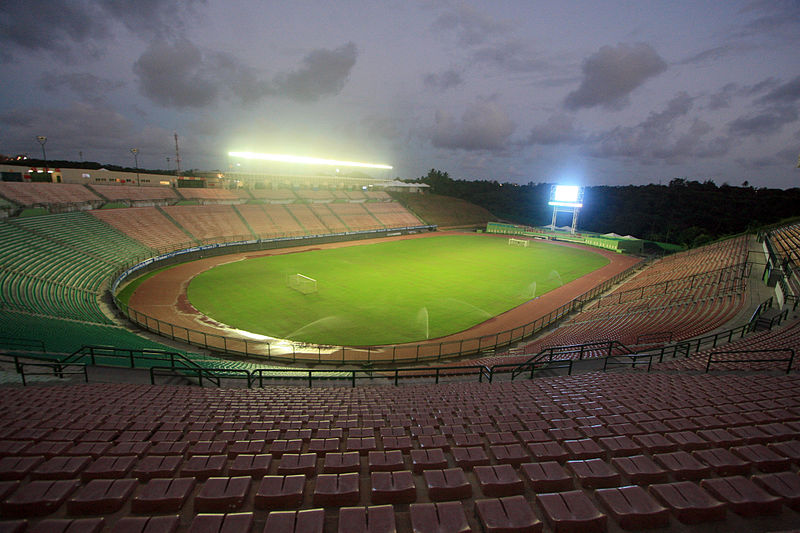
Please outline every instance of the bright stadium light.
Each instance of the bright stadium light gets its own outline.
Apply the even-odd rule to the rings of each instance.
[[[327,159],[312,157],[283,154],[255,153],[251,152],[229,152],[228,156],[250,159],[291,163],[336,166],[343,166],[367,168],[384,169],[391,170],[393,167],[389,165]]]
[[[582,188],[578,186],[564,185],[556,185],[552,190],[549,205],[553,206],[578,208],[582,207]]]

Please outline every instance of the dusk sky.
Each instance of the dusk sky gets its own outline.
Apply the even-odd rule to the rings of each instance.
[[[48,159],[87,160],[134,166],[130,148],[139,148],[139,165],[150,169],[174,165],[174,131],[180,136],[182,168],[228,169],[230,150],[281,153],[394,165],[387,177],[416,178],[435,167],[458,179],[488,179],[520,183],[561,181],[584,185],[666,183],[674,177],[780,188],[800,187],[800,0],[590,1],[534,2],[355,1],[157,0],[0,0],[0,154],[42,156],[36,135],[46,135]]]

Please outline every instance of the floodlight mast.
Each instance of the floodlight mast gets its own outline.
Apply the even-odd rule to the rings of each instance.
[[[573,216],[570,233],[574,235],[576,231],[579,212],[582,206],[583,196],[583,188],[578,186],[574,186],[554,185],[551,190],[549,205],[553,206],[553,212],[551,225],[554,231],[556,226],[558,212],[571,212]]]

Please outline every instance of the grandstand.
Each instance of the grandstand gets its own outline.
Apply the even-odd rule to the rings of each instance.
[[[756,237],[745,235],[651,261],[632,274],[570,303],[549,322],[542,334],[515,344],[448,365],[406,368],[411,385],[395,387],[402,370],[391,367],[286,368],[196,354],[130,331],[108,304],[109,283],[122,269],[158,254],[206,243],[417,227],[433,220],[459,220],[428,205],[420,211],[372,191],[253,190],[149,196],[135,188],[44,184],[43,193],[0,182],[0,194],[14,206],[42,206],[55,214],[0,220],[0,374],[4,383],[39,382],[35,387],[1,386],[0,396],[0,531],[221,531],[412,531],[618,531],[631,529],[768,531],[789,530],[800,522],[800,403],[794,355],[800,346],[800,319],[797,312],[798,225],[777,228]],[[154,201],[152,206],[98,210],[106,201]],[[180,197],[213,205],[176,205]]]

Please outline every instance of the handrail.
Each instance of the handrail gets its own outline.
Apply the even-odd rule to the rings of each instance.
[[[88,378],[87,365],[76,363],[64,366],[57,362],[50,363],[36,362],[24,362],[16,361],[17,372],[20,374],[23,386],[27,386],[26,376],[43,375],[53,375],[62,378],[66,375],[78,375],[83,374],[85,383],[88,383]],[[35,367],[51,368],[51,372],[25,372],[25,367]],[[73,372],[67,372],[64,368],[77,367],[81,370]]]
[[[709,354],[705,370],[707,374],[710,370],[712,363],[746,363],[769,362],[787,362],[786,372],[788,375],[791,371],[795,353],[794,349],[788,348],[780,348],[776,349],[763,349],[741,350],[726,350],[714,351]],[[746,359],[727,360],[723,359],[715,360],[712,358],[716,355],[725,354],[750,354],[752,353],[789,353],[789,358],[783,358]]]
[[[607,350],[607,357],[612,355],[615,347],[625,353],[631,353],[631,350],[619,341],[614,340],[610,341],[594,341],[580,344],[551,346],[544,348],[539,352],[522,363],[508,365],[517,365],[518,368],[512,370],[512,380],[518,375],[528,369],[530,364],[541,362],[547,357],[547,362],[552,362],[555,355],[571,354],[578,353],[579,355],[578,359],[583,360],[585,352],[597,351],[598,347]]]
[[[258,387],[263,387],[265,380],[285,379],[294,380],[306,380],[310,389],[315,380],[347,379],[354,388],[359,375],[372,379],[377,377],[390,380],[397,386],[403,374],[412,374],[406,378],[413,378],[434,377],[436,385],[441,378],[448,375],[461,375],[477,373],[479,383],[485,379],[491,383],[493,376],[491,369],[484,365],[463,365],[461,366],[425,367],[397,368],[384,370],[374,369],[348,369],[344,370],[330,369],[261,368],[251,371],[251,383],[258,383]]]
[[[251,373],[243,369],[217,368],[185,368],[161,366],[151,366],[149,370],[151,386],[155,384],[155,376],[157,371],[167,371],[171,374],[183,375],[187,373],[197,375],[193,376],[198,380],[198,386],[203,387],[203,378],[213,383],[219,388],[221,385],[221,379],[245,379],[247,382],[247,387],[250,388],[252,381]]]
[[[632,353],[630,354],[621,354],[606,357],[604,361],[603,372],[607,372],[609,366],[626,366],[630,365],[633,369],[636,365],[647,364],[647,373],[651,370],[653,359],[656,354],[638,353]],[[629,361],[619,361],[613,359],[620,359],[625,357]]]
[[[571,376],[574,363],[574,359],[568,359],[564,360],[534,361],[521,365],[513,363],[505,363],[493,365],[491,369],[492,374],[508,371],[503,369],[513,369],[511,373],[511,381],[515,380],[519,375],[530,370],[530,374],[529,379],[533,379],[537,371],[567,369],[567,374]]]
[[[105,357],[121,359],[126,359],[129,363],[130,368],[137,368],[137,362],[152,360],[161,361],[168,360],[171,368],[181,368],[201,373],[207,379],[219,385],[218,378],[207,368],[200,365],[180,352],[169,351],[154,349],[131,349],[107,346],[85,345],[59,361],[62,364],[70,364],[88,358],[93,366],[97,364],[97,357]]]
[[[44,341],[40,339],[36,339],[8,336],[0,336],[0,345],[20,348],[36,348],[33,351],[45,352],[46,350]]]

